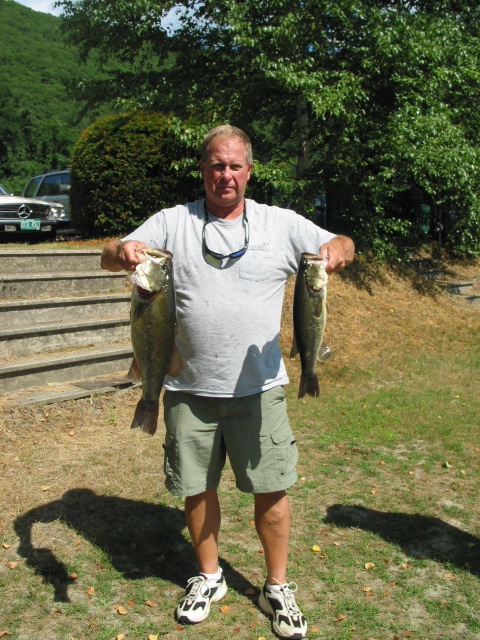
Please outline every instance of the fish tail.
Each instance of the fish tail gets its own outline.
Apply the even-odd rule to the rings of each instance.
[[[315,373],[302,373],[301,376],[299,389],[298,398],[303,398],[306,394],[317,398],[320,394],[320,387],[318,377]]]
[[[142,399],[140,399],[136,407],[131,427],[132,429],[139,427],[146,433],[152,435],[156,432],[159,412],[159,404],[148,404]]]

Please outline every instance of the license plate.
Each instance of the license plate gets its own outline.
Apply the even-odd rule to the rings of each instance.
[[[33,220],[22,220],[20,223],[20,228],[21,230],[30,231],[39,231],[41,227],[41,225],[40,220],[36,220],[32,219]]]

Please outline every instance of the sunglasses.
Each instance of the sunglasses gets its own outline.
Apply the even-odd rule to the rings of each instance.
[[[205,218],[202,233],[202,242],[205,253],[219,260],[232,259],[237,259],[243,256],[247,251],[249,243],[249,224],[246,212],[246,207],[244,207],[243,216],[245,231],[245,237],[244,246],[240,249],[229,254],[223,254],[210,250],[206,241],[206,227],[211,221],[208,220],[208,213],[204,202]]]

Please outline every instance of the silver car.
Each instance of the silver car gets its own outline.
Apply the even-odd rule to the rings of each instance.
[[[15,196],[11,194],[0,184],[0,233],[5,233],[29,234],[33,233],[43,235],[47,237],[54,238],[58,230],[70,227],[70,219],[66,216],[64,207],[60,204],[32,198]]]
[[[69,195],[71,183],[70,173],[69,169],[49,171],[49,172],[35,176],[27,184],[23,191],[23,196],[28,197],[39,198],[49,202],[59,203],[63,206],[67,215],[70,216],[70,200]]]

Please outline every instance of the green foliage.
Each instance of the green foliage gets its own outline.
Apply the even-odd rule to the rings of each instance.
[[[198,196],[202,184],[199,178],[195,150],[199,146],[194,130],[181,125],[176,119],[157,113],[141,111],[103,117],[99,119],[82,133],[74,148],[72,162],[71,205],[76,224],[88,234],[121,235],[129,232],[160,209],[193,199]]]
[[[70,94],[71,87],[80,84],[84,76],[88,77],[95,73],[91,65],[81,69],[76,49],[63,41],[60,28],[61,20],[57,17],[29,9],[11,0],[0,0],[0,181],[12,191],[20,192],[32,175],[48,170],[63,168],[69,165],[72,146],[83,128],[88,124],[88,120],[83,119],[79,103]]]
[[[255,0],[228,0],[220,5],[214,0],[182,3],[175,29],[170,30],[161,22],[173,4],[168,0],[134,0],[112,3],[105,0],[63,0],[66,32],[86,57],[97,54],[104,61],[117,97],[131,104],[147,106],[206,124],[224,120],[245,128],[251,135],[258,160],[264,169],[258,193],[266,199],[308,211],[314,195],[326,192],[329,226],[352,233],[361,249],[373,249],[381,255],[394,252],[397,245],[421,243],[427,238],[418,233],[420,212],[428,205],[430,231],[441,223],[448,239],[453,232],[453,215],[460,216],[454,236],[465,253],[478,252],[470,220],[480,188],[480,108],[478,97],[480,90],[480,8],[475,1],[434,3],[427,1],[376,2],[351,0],[270,0],[260,3]]]

